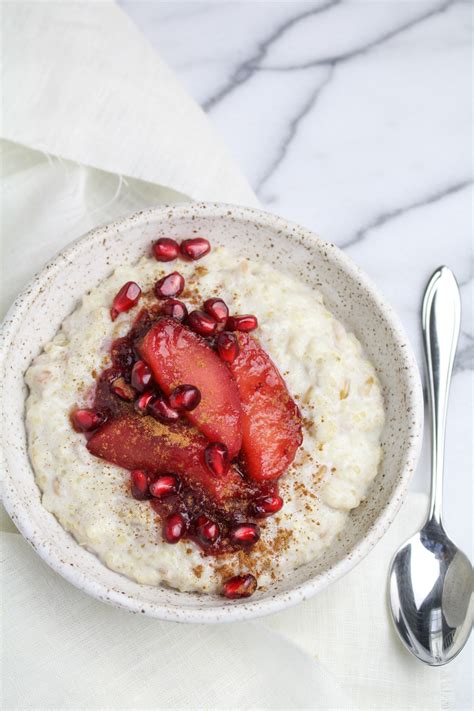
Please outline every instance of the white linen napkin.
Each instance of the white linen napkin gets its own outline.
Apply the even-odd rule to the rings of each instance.
[[[146,709],[150,708],[307,709],[357,709],[414,711],[451,708],[452,695],[450,669],[427,668],[409,655],[395,637],[387,614],[385,592],[387,568],[394,549],[420,524],[426,509],[426,496],[412,493],[386,536],[357,568],[311,600],[257,622],[210,626],[177,624],[142,618],[107,606],[78,591],[49,569],[18,534],[4,533],[2,537],[4,621],[3,627],[4,667],[3,709]]]
[[[427,503],[424,496],[412,494],[387,535],[355,570],[312,600],[258,622],[211,627],[173,624],[135,617],[97,602],[67,584],[37,558],[4,514],[1,518],[3,557],[3,707],[7,709],[39,709],[212,708],[431,709],[452,708],[452,667],[429,670],[403,650],[391,629],[385,603],[386,574],[392,551],[420,524]],[[96,224],[151,204],[203,198],[256,205],[256,199],[202,114],[156,57],[122,12],[110,2],[54,3],[3,3],[5,32],[3,152],[4,225],[3,308],[39,267],[59,249]]]
[[[158,58],[124,13],[109,0],[72,2],[42,2],[15,0],[3,3],[3,63],[2,81],[4,100],[2,137],[35,149],[119,175],[126,175],[173,189],[194,199],[222,201],[256,205],[257,201],[247,182],[236,167],[202,111],[184,91],[169,70]]]

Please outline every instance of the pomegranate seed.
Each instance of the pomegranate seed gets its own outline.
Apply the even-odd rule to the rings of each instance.
[[[256,317],[252,315],[240,315],[236,316],[233,316],[228,319],[226,324],[226,328],[231,331],[249,332],[255,330],[258,326],[258,321]]]
[[[182,241],[180,247],[182,254],[192,260],[197,260],[203,257],[210,252],[211,248],[209,241],[205,238],[197,237],[198,238],[189,239]]]
[[[160,238],[153,244],[152,249],[155,259],[162,262],[168,262],[177,258],[180,252],[179,245],[175,240],[168,238]]]
[[[149,489],[151,495],[157,498],[163,498],[168,495],[177,493],[179,487],[179,483],[177,477],[171,474],[169,475],[162,475],[158,477],[150,484]]]
[[[141,414],[145,415],[151,402],[156,395],[151,391],[145,391],[135,402],[135,409]]]
[[[258,498],[254,502],[252,508],[253,514],[258,517],[265,517],[273,514],[279,511],[283,505],[283,499],[277,495],[269,495]]]
[[[163,397],[159,397],[148,404],[148,413],[156,419],[162,422],[167,423],[178,421],[180,414],[174,409],[173,409]]]
[[[229,315],[229,310],[227,306],[223,300],[218,298],[212,298],[205,301],[203,306],[204,311],[214,318],[218,323],[225,323]]]
[[[184,303],[178,300],[174,299],[168,299],[163,305],[162,309],[162,313],[181,322],[187,317],[188,313],[187,309]]]
[[[217,442],[216,443],[212,443],[207,446],[204,453],[205,462],[209,470],[217,477],[222,477],[228,471],[229,465],[229,459],[228,450],[225,444]]]
[[[145,500],[150,498],[149,489],[149,476],[146,471],[138,469],[131,471],[130,477],[131,475],[131,492],[134,498],[140,500]]]
[[[185,532],[186,528],[185,520],[181,514],[177,513],[171,515],[166,519],[163,530],[163,534],[166,541],[171,544],[175,544],[181,539]]]
[[[111,385],[111,389],[117,396],[126,401],[130,401],[134,399],[136,393],[134,389],[131,385],[127,383],[123,377],[119,377],[113,381]]]
[[[124,284],[114,298],[110,314],[112,321],[114,321],[120,313],[127,312],[136,305],[141,295],[141,288],[134,282],[131,281]]]
[[[251,596],[255,591],[257,587],[257,579],[251,574],[244,574],[246,575],[232,577],[223,583],[223,590],[222,588],[223,595],[229,599],[237,599]]]
[[[152,374],[151,370],[147,364],[142,360],[138,360],[134,365],[132,369],[131,376],[131,384],[137,391],[142,392],[146,390],[147,386],[151,384],[152,378]]]
[[[206,516],[200,515],[197,521],[196,530],[199,538],[203,544],[208,545],[212,544],[218,539],[220,532],[219,526],[213,521],[209,519]]]
[[[234,527],[230,532],[230,538],[232,543],[245,546],[249,546],[257,542],[260,537],[260,530],[257,524],[249,523],[243,523]]]
[[[188,316],[186,324],[195,332],[203,336],[210,336],[214,334],[217,328],[217,323],[213,317],[200,310],[193,310]]]
[[[157,281],[154,288],[156,297],[160,299],[177,296],[181,294],[184,288],[184,278],[177,271],[169,274]]]
[[[201,394],[198,388],[192,385],[185,384],[177,387],[173,390],[168,399],[169,405],[173,410],[182,411],[190,411],[196,408],[199,404],[201,400]]]
[[[78,432],[89,432],[96,429],[105,422],[106,418],[105,416],[94,409],[77,409],[71,413],[71,421],[74,429]]]
[[[226,332],[224,331],[217,336],[216,344],[218,353],[222,360],[231,363],[236,359],[240,351],[239,343],[236,336],[232,333]]]

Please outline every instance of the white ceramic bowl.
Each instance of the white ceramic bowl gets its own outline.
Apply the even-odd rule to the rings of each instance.
[[[186,204],[147,210],[92,231],[59,254],[33,280],[12,306],[4,323],[1,362],[3,373],[3,498],[6,509],[25,538],[54,570],[78,587],[97,598],[131,611],[169,620],[192,622],[217,622],[246,619],[277,611],[306,599],[349,571],[368,553],[389,526],[401,504],[420,449],[422,429],[422,394],[416,362],[398,319],[366,276],[335,246],[322,241],[308,231],[273,215],[255,210],[220,204]],[[194,234],[206,235],[214,245],[221,244],[255,259],[264,259],[321,290],[330,309],[360,339],[382,382],[386,413],[386,425],[383,436],[384,460],[365,502],[353,511],[339,541],[333,544],[324,556],[299,568],[272,589],[241,601],[227,601],[219,597],[178,592],[169,588],[140,585],[105,567],[95,556],[79,546],[42,505],[27,452],[24,412],[26,389],[23,376],[32,359],[55,334],[65,317],[73,310],[83,293],[92,289],[118,265],[138,260],[152,240],[164,235],[182,239]]]

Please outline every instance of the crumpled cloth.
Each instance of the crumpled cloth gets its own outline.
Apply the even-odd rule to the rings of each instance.
[[[403,649],[392,629],[386,605],[386,576],[392,552],[421,524],[427,505],[425,496],[411,493],[388,533],[357,568],[323,592],[296,607],[254,622],[214,626],[181,625],[134,616],[103,604],[78,591],[49,569],[23,540],[2,509],[1,513],[3,630],[2,659],[2,706],[6,709],[144,709],[148,708],[311,709],[452,709],[452,665],[436,670],[422,665]],[[255,205],[257,200],[205,117],[115,4],[106,2],[4,2],[2,169],[4,235],[2,313],[35,272],[62,247],[96,225],[145,206],[194,199],[217,200]]]
[[[178,624],[144,618],[104,605],[69,585],[48,567],[16,532],[2,533],[2,595],[4,611],[3,636],[3,709],[335,709],[339,711],[392,709],[412,711],[453,708],[451,667],[430,668],[417,661],[404,649],[395,634],[388,613],[385,592],[388,566],[394,549],[421,524],[426,511],[427,496],[411,493],[394,523],[369,556],[350,573],[313,598],[297,606],[253,622],[211,626]]]

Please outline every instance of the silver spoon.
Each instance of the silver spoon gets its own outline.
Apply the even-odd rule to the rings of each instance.
[[[429,400],[432,430],[432,475],[430,508],[427,520],[422,529],[402,545],[392,560],[389,579],[389,599],[394,623],[403,643],[414,655],[427,664],[434,666],[446,664],[460,652],[468,640],[472,625],[473,570],[467,556],[457,548],[444,531],[441,517],[445,432],[448,396],[454,358],[459,335],[461,310],[459,289],[452,271],[443,265],[432,275],[425,292],[422,311],[422,324],[428,379]]]

